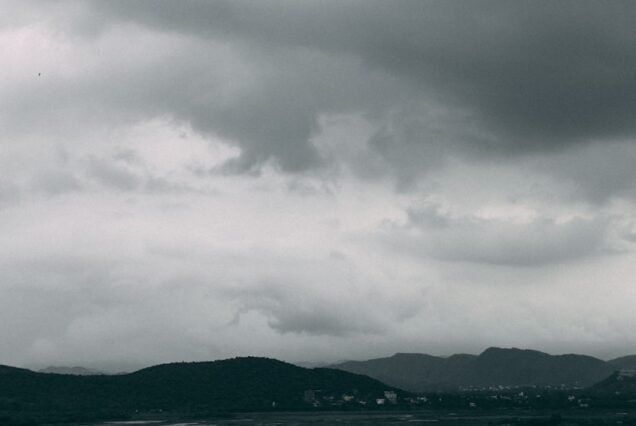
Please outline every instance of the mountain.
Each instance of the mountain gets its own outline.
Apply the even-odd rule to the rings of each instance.
[[[392,357],[360,361],[351,361],[330,366],[346,371],[370,376],[393,386],[413,391],[448,390],[463,388],[478,388],[498,386],[551,386],[582,387],[589,386],[607,377],[616,369],[614,365],[590,356],[570,354],[557,356],[537,351],[513,348],[507,349],[491,347],[478,355],[461,354],[448,357],[439,357],[422,354],[396,354]]]
[[[636,369],[636,355],[629,355],[610,360],[608,363],[614,366],[618,369]]]
[[[272,359],[248,357],[209,362],[164,364],[121,375],[82,376],[38,373],[9,367],[0,367],[0,425],[36,423],[40,421],[55,422],[85,422],[112,419],[127,419],[134,413],[170,413],[202,416],[227,412],[281,409],[288,410],[310,407],[314,404],[342,402],[342,394],[352,395],[351,404],[375,400],[389,390],[401,396],[406,393],[371,378],[338,370],[321,368],[307,369]]]
[[[358,374],[367,375],[394,386],[414,391],[434,389],[453,390],[461,380],[458,376],[459,372],[466,371],[476,356],[472,355],[456,355],[446,358],[423,354],[411,353],[398,353],[388,358],[373,359],[366,361],[350,361],[334,365],[330,367]]]
[[[37,371],[41,373],[52,374],[79,375],[82,376],[98,375],[102,375],[107,374],[99,370],[75,366],[74,367],[54,366],[50,366]]]
[[[583,387],[591,385],[608,376],[614,371],[613,367],[601,360],[590,356],[573,354],[561,355],[551,355],[541,352],[532,350],[489,348],[476,358],[468,377],[474,386],[516,385],[521,386],[550,386]]]

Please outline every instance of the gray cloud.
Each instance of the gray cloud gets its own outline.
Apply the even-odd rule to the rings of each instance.
[[[595,203],[602,204],[608,203],[614,197],[633,199],[636,195],[636,170],[633,166],[636,161],[636,146],[631,140],[608,143],[598,143],[585,146],[558,155],[542,156],[532,159],[530,163],[532,168],[546,174],[551,174],[557,177],[559,181],[567,186],[570,197],[585,199]]]
[[[382,356],[397,350],[448,352],[450,348],[475,352],[490,344],[540,345],[539,349],[626,347],[633,324],[633,289],[626,278],[634,275],[634,220],[636,189],[634,129],[634,4],[626,2],[383,1],[145,1],[69,2],[21,2],[0,18],[0,48],[11,66],[0,69],[2,176],[0,183],[0,305],[9,319],[0,328],[5,348],[0,362],[154,362],[254,354],[300,359]]]
[[[185,7],[168,2],[109,2],[104,6],[122,19],[129,19],[162,29],[254,43],[268,50],[276,50],[276,45],[301,46],[332,53],[352,55],[363,60],[369,65],[410,80],[416,96],[429,96],[435,92],[437,102],[465,107],[499,133],[496,140],[485,141],[484,149],[523,152],[548,149],[597,138],[612,138],[633,134],[634,126],[629,112],[636,102],[634,36],[631,27],[636,7],[629,2],[617,1],[601,4],[597,2],[523,2],[485,1],[468,4],[456,1],[402,1],[390,3],[322,2],[320,6],[282,2],[223,2],[207,3],[192,1]]]
[[[314,289],[308,290],[304,285],[302,290],[292,283],[283,283],[277,284],[261,282],[235,294],[241,306],[233,322],[239,323],[242,315],[251,311],[256,311],[266,316],[271,327],[281,333],[296,333],[323,336],[323,335],[340,337],[364,333],[374,334],[384,331],[385,327],[375,318],[371,311],[357,305],[356,301],[349,296],[336,300],[330,295],[322,294]]]
[[[520,223],[503,219],[488,219],[475,216],[453,217],[442,211],[436,205],[430,205],[417,209],[407,209],[408,221],[405,226],[390,227],[384,237],[388,239],[390,246],[402,247],[414,255],[452,262],[463,262],[518,267],[534,267],[590,258],[604,253],[609,254],[611,250],[607,244],[608,224],[606,220],[573,219],[561,223],[553,219],[542,218]]]
[[[210,136],[220,135],[241,149],[240,155],[213,170],[257,174],[265,164],[274,163],[288,174],[319,169],[331,163],[347,162],[361,177],[382,174],[387,170],[404,184],[444,165],[448,157],[479,159],[503,158],[512,161],[521,154],[561,152],[575,146],[630,139],[635,130],[630,111],[636,106],[635,39],[630,27],[636,8],[629,2],[524,2],[484,1],[468,4],[456,1],[402,1],[394,2],[322,2],[318,5],[280,1],[261,3],[236,1],[204,2],[97,2],[74,8],[73,18],[56,24],[61,32],[79,36],[87,56],[98,48],[105,58],[68,77],[54,70],[16,96],[5,121],[8,127],[25,130],[71,121],[128,122],[165,115],[191,124],[196,130]],[[364,148],[378,157],[362,152],[353,158],[317,150],[312,139],[321,133],[321,116],[351,113],[364,115],[377,129]]]
[[[0,182],[0,207],[13,204],[18,201],[20,196],[20,192],[19,188],[15,185],[11,183]]]
[[[140,184],[140,178],[120,165],[105,161],[92,158],[89,164],[88,170],[90,176],[96,179],[102,183],[123,190],[132,190],[138,188]]]
[[[49,171],[39,174],[31,185],[37,190],[43,191],[45,193],[56,195],[79,190],[83,187],[80,181],[72,172],[64,171],[59,171]]]

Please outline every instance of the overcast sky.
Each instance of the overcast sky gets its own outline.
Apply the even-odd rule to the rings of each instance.
[[[386,356],[396,352],[479,353],[488,346],[527,347],[554,353],[583,352],[605,358],[636,352],[636,30],[636,3],[624,1],[296,1],[0,1],[0,364],[116,366],[259,355],[294,361],[328,361]]]

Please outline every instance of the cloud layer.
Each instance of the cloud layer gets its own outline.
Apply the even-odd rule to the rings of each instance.
[[[295,360],[365,358],[399,351],[476,352],[490,345],[532,346],[551,351],[586,351],[606,357],[636,350],[628,332],[636,320],[628,306],[634,269],[636,128],[631,114],[636,104],[634,6],[630,2],[376,1],[268,2],[141,1],[68,2],[4,2],[0,25],[0,46],[7,64],[0,69],[0,168],[0,307],[6,319],[0,327],[0,363],[115,365],[260,354]]]

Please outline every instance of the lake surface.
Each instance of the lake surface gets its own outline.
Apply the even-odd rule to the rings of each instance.
[[[234,415],[232,418],[203,421],[136,421],[100,423],[90,426],[306,426],[326,426],[330,425],[357,426],[433,425],[438,426],[459,425],[463,426],[500,425],[539,425],[557,424],[556,414],[548,412],[529,412],[499,413],[422,411],[423,412],[383,412],[361,413],[337,412],[317,413],[313,412],[301,413],[247,413]],[[636,424],[636,412],[596,411],[577,411],[560,414],[564,420],[563,425],[629,425]]]

